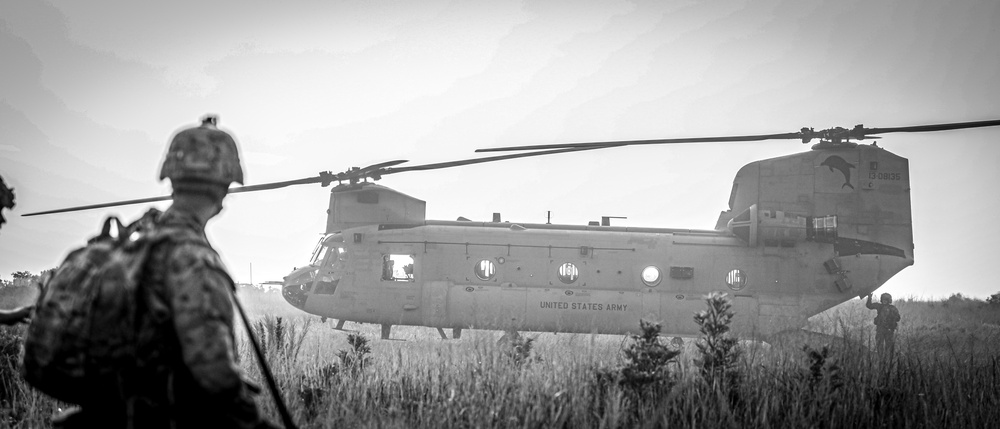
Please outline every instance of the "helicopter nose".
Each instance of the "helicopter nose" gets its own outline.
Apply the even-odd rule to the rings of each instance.
[[[282,296],[288,303],[297,308],[302,309],[304,308],[307,296],[305,289],[308,286],[305,284],[284,284],[282,288]]]
[[[282,287],[282,296],[288,303],[297,308],[302,309],[304,308],[310,287],[315,275],[316,269],[311,267],[304,267],[293,271],[292,273],[285,277]]]

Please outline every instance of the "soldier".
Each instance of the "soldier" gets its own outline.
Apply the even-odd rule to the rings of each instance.
[[[139,290],[137,335],[138,339],[135,374],[118,374],[127,385],[119,395],[96,395],[95,402],[83,405],[83,411],[56,420],[57,427],[152,428],[269,428],[273,426],[262,420],[253,399],[250,385],[244,381],[238,368],[233,325],[233,281],[227,273],[218,255],[207,243],[204,230],[206,222],[220,212],[230,183],[243,181],[237,146],[230,135],[217,129],[215,116],[206,116],[201,126],[180,131],[172,139],[159,177],[171,179],[173,203],[165,212],[151,215],[151,229],[166,230],[174,237],[195,237],[199,240],[169,240],[151,247]]]
[[[7,187],[2,177],[0,177],[0,228],[7,221],[3,216],[3,209],[12,209],[15,205],[15,196],[12,188]]]
[[[876,328],[876,350],[879,354],[887,352],[891,355],[894,350],[894,336],[900,317],[898,310],[892,303],[892,299],[891,295],[887,293],[883,293],[880,298],[881,303],[876,304],[872,302],[872,295],[870,292],[867,297],[866,308],[878,311],[874,321]]]

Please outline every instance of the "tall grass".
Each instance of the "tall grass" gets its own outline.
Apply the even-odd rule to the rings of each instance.
[[[618,336],[531,334],[527,355],[514,359],[508,344],[498,344],[499,332],[470,331],[460,340],[440,340],[432,329],[396,327],[393,335],[407,341],[380,341],[378,327],[349,324],[370,348],[370,353],[358,353],[358,339],[348,344],[348,335],[286,305],[276,293],[240,294],[268,339],[268,357],[284,397],[302,428],[362,427],[415,428],[502,427],[736,427],[785,428],[816,427],[993,427],[1000,417],[1000,311],[981,302],[923,302],[903,299],[897,303],[902,315],[895,356],[887,358],[871,354],[872,316],[859,300],[846,303],[811,320],[813,330],[851,339],[831,342],[830,347],[781,347],[739,342],[740,353],[730,369],[740,376],[729,392],[706,382],[696,341],[687,340],[665,367],[670,382],[637,396],[625,384],[602,382],[599,374],[618,371],[628,365],[635,341]],[[16,328],[0,329],[0,396],[0,427],[40,427],[58,405],[24,385],[16,375],[16,360],[10,360],[21,332]],[[241,365],[250,379],[263,382],[246,340],[240,340]],[[257,401],[274,422],[278,420],[273,403],[266,392]],[[363,356],[367,363],[350,370],[342,352]],[[281,317],[281,339],[274,333]]]

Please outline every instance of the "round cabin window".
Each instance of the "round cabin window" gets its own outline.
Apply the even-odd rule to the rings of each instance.
[[[564,263],[559,267],[557,271],[557,275],[560,281],[566,284],[570,284],[574,282],[578,279],[579,275],[578,268],[574,264],[570,263]]]
[[[727,274],[726,279],[726,283],[729,288],[735,291],[739,291],[746,287],[748,281],[748,277],[746,273],[739,269],[733,269]]]
[[[661,279],[661,275],[660,271],[657,267],[653,266],[647,266],[642,270],[641,275],[641,279],[643,283],[647,286],[651,287],[655,286],[659,283]]]
[[[495,276],[496,272],[496,268],[492,261],[488,260],[479,260],[474,267],[474,271],[477,278],[484,281],[491,280]]]

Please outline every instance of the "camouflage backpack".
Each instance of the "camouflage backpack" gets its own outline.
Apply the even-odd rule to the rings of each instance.
[[[40,281],[41,292],[24,344],[23,372],[26,382],[60,401],[83,404],[97,392],[121,391],[123,381],[121,374],[133,365],[135,352],[136,290],[149,251],[153,244],[166,238],[166,234],[155,234],[154,221],[159,212],[151,209],[140,219],[126,227],[115,217],[106,218],[101,234],[90,239],[86,246],[72,251],[54,271]]]
[[[898,323],[901,318],[897,308],[893,305],[889,304],[884,307],[875,318],[875,325],[879,327],[891,330],[897,329]]]

